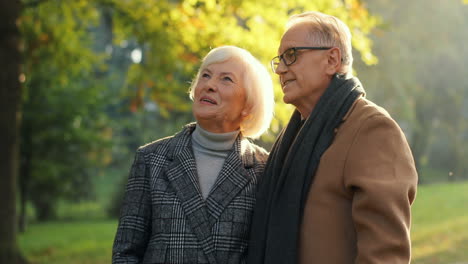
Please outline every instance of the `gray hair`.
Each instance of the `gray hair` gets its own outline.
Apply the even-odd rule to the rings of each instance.
[[[338,73],[347,74],[351,72],[353,61],[351,38],[351,34],[347,25],[339,19],[333,16],[314,11],[311,11],[291,16],[287,24],[287,29],[288,29],[297,24],[307,24],[309,27],[309,35],[317,42],[316,45],[321,46],[328,46],[337,47],[340,49],[342,58],[342,66]]]
[[[233,46],[222,46],[211,50],[204,58],[196,76],[193,81],[189,89],[190,100],[194,98],[194,90],[198,83],[199,78],[202,71],[211,64],[223,62],[233,58],[239,59],[244,67],[244,84],[246,96],[246,104],[251,110],[249,115],[241,122],[240,127],[243,136],[253,138],[257,138],[263,134],[269,127],[273,117],[274,107],[274,102],[273,85],[272,80],[265,66],[260,63],[251,53],[244,49]]]

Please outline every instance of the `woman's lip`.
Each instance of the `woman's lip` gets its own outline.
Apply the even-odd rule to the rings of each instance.
[[[201,102],[199,103],[210,105],[215,105],[217,104],[216,100],[213,99],[209,97],[206,96],[202,96],[204,97],[201,97],[199,101]]]

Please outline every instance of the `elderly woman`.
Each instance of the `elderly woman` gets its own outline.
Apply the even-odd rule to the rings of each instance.
[[[129,177],[113,250],[113,263],[245,263],[252,211],[254,207],[256,185],[267,158],[267,152],[247,139],[259,137],[269,126],[273,113],[273,96],[272,81],[265,67],[254,58],[248,51],[232,46],[224,46],[211,50],[206,56],[190,89],[190,97],[193,101],[193,113],[197,122],[187,125],[176,135],[153,142],[138,149]]]

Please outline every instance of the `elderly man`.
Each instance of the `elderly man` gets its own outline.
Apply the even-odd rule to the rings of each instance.
[[[291,17],[281,41],[277,56],[272,61],[273,71],[279,75],[285,103],[294,105],[296,109],[287,126],[278,137],[268,160],[262,180],[259,184],[257,203],[254,211],[248,260],[248,264],[292,264],[401,263],[409,263],[411,252],[410,234],[411,206],[416,196],[417,174],[412,154],[402,130],[384,109],[366,99],[364,90],[359,80],[351,75],[352,64],[351,35],[348,27],[335,17],[316,12],[308,12]]]

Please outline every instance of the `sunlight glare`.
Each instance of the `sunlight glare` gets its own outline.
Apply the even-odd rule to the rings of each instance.
[[[131,52],[131,58],[133,62],[137,64],[141,62],[142,57],[142,53],[141,49],[137,48],[135,49]]]

